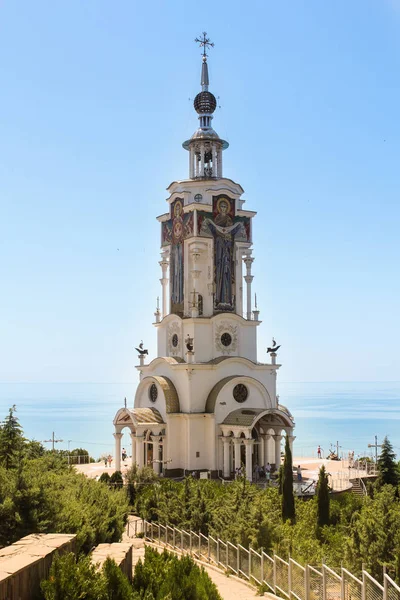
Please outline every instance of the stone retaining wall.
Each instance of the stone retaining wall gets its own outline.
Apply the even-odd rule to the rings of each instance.
[[[103,564],[108,557],[114,560],[124,574],[128,577],[129,581],[132,581],[132,543],[127,542],[123,543],[106,543],[100,544],[96,547],[91,556],[92,563],[97,564],[101,568]]]
[[[56,551],[60,553],[75,551],[75,535],[63,534],[30,534],[11,545],[0,550],[0,600],[33,600],[40,594],[40,581],[48,576],[53,557]]]

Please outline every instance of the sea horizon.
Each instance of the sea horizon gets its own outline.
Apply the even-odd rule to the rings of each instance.
[[[372,455],[374,451],[367,445],[375,442],[374,436],[378,435],[378,445],[386,434],[400,457],[400,432],[398,426],[400,415],[400,381],[280,381],[278,385],[279,401],[292,412],[296,425],[295,429],[294,456],[314,457],[319,444],[326,455],[338,440],[341,452],[345,456],[351,451],[361,455]],[[10,407],[15,404],[17,409],[17,416],[27,438],[42,441],[50,439],[54,430],[56,439],[63,440],[55,445],[59,449],[86,448],[95,459],[105,453],[114,453],[113,419],[116,412],[122,406],[126,396],[128,405],[132,407],[137,382],[46,382],[0,382],[0,420],[4,419]],[[122,445],[130,449],[130,440],[126,429]]]

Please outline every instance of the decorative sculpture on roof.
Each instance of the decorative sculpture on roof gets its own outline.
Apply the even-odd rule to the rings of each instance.
[[[274,338],[272,338],[272,346],[267,348],[267,353],[271,354],[275,354],[279,349],[282,346],[277,344]]]
[[[138,348],[137,346],[135,349],[138,353],[141,356],[148,355],[148,349],[144,349],[143,339],[141,341]]]
[[[188,351],[189,352],[193,352],[194,346],[193,341],[193,337],[190,337],[189,334],[188,334],[185,340],[186,347]]]

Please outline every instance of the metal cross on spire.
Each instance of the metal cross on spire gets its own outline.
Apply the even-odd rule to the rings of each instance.
[[[210,42],[210,38],[207,38],[207,33],[203,31],[202,38],[197,38],[196,37],[195,42],[200,44],[200,47],[203,47],[203,60],[206,60],[207,54],[206,49],[207,51],[207,47],[214,47],[214,43]]]

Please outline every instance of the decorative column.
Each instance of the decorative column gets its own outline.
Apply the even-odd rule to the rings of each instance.
[[[253,439],[245,439],[244,442],[246,449],[246,477],[251,483],[252,479],[252,475],[253,471],[252,466],[252,453],[253,449],[254,441]]]
[[[222,149],[220,148],[217,153],[217,175],[220,179],[222,176]]]
[[[143,441],[144,443],[144,437],[142,436],[137,435],[136,440],[136,462],[139,468],[142,468],[144,463],[144,446]]]
[[[153,469],[156,474],[159,474],[160,472],[159,451],[160,443],[161,439],[162,441],[162,436],[160,435],[152,435],[153,445]]]
[[[282,435],[273,435],[273,437],[275,444],[275,467],[278,471],[281,463],[281,445]]]
[[[121,433],[114,433],[115,443],[115,467],[117,471],[121,471],[121,439],[123,434]]]
[[[136,435],[135,433],[131,433],[130,435],[131,439],[131,447],[132,463],[132,467],[136,462]]]
[[[251,267],[254,260],[250,255],[251,250],[250,252],[246,253],[243,259],[246,266],[246,276],[244,277],[247,287],[247,303],[246,316],[247,320],[251,320],[252,313],[251,306],[251,285],[253,278],[251,274]]]
[[[234,445],[234,459],[235,471],[241,467],[241,438],[235,438],[233,439]]]
[[[268,443],[271,438],[271,434],[262,434],[262,437],[264,444],[263,463],[265,464],[262,466],[266,466],[267,463],[270,462],[269,457],[268,447]]]
[[[201,143],[200,146],[200,177],[204,177],[204,164],[205,150],[204,143]]]
[[[293,436],[291,432],[287,434],[288,439],[289,443],[290,450],[293,458],[293,443],[296,438],[296,436]]]
[[[200,249],[194,246],[191,250],[192,259],[193,263],[193,268],[191,272],[193,284],[193,289],[192,293],[193,295],[193,299],[191,303],[192,307],[191,308],[191,315],[193,319],[199,316],[198,304],[197,297],[196,287],[196,283],[201,273],[201,270],[197,269],[197,261],[200,256]]]
[[[223,477],[225,478],[229,478],[230,474],[230,464],[229,466],[230,458],[229,454],[230,446],[230,442],[231,438],[223,436],[222,438],[223,446]]]
[[[217,156],[216,147],[214,143],[212,146],[212,175],[213,177],[217,177]]]
[[[194,178],[194,151],[193,146],[190,147],[189,156],[189,178],[192,179]]]
[[[167,286],[168,282],[167,273],[168,263],[167,256],[167,252],[163,251],[161,254],[161,260],[159,263],[162,269],[162,277],[160,280],[162,287],[162,319],[167,315]]]

